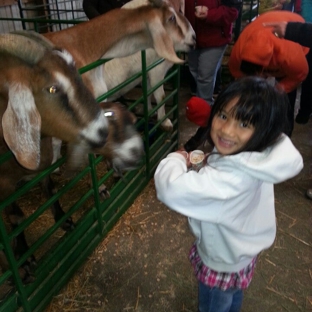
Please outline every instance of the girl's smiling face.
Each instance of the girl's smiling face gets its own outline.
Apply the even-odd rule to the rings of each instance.
[[[218,112],[213,118],[212,122],[210,135],[215,147],[220,154],[225,155],[230,155],[242,150],[254,133],[255,129],[253,125],[245,121],[238,120],[234,118],[233,113],[233,107],[237,104],[238,99],[236,98],[229,102],[222,111]]]

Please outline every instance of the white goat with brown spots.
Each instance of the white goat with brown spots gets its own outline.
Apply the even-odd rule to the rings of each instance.
[[[105,92],[114,88],[129,78],[141,71],[141,52],[134,53],[136,54],[121,58],[115,58],[96,69],[98,79],[93,82],[93,87],[96,98]],[[195,47],[196,41],[195,33],[191,25],[182,13],[184,10],[184,1],[176,0],[169,1],[173,13],[171,20],[172,27],[169,33],[175,50],[186,52]],[[160,64],[147,72],[148,80],[148,88],[152,88],[164,78],[168,70],[175,64],[169,60],[165,60]],[[142,81],[142,77],[140,77],[118,91],[107,99],[111,101],[119,98],[133,88]],[[149,66],[161,58],[161,56],[157,50],[153,49],[146,49],[146,65]],[[134,8],[148,5],[148,0],[132,0],[124,5],[123,8],[128,10]],[[163,84],[152,93],[158,105],[166,98]],[[172,131],[172,122],[167,118],[160,124],[165,131]],[[162,105],[157,112],[157,119],[162,120],[165,115],[165,105]],[[151,109],[151,95],[148,98],[148,108]],[[104,80],[106,85],[104,90],[102,80]]]

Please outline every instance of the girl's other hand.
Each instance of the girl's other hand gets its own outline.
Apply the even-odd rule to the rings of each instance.
[[[210,153],[206,153],[205,155],[204,162],[205,166],[207,164],[207,160],[209,155],[210,155]]]
[[[190,160],[189,158],[189,154],[183,149],[179,149],[181,150],[177,150],[176,153],[178,153],[184,156],[184,157],[186,161],[187,168],[190,168],[191,166]]]
[[[195,9],[195,16],[199,19],[205,19],[207,17],[208,13],[208,7],[206,6],[196,6]]]

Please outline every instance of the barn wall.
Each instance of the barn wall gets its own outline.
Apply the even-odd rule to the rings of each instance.
[[[54,0],[47,1],[43,0],[39,0],[35,2],[31,1],[24,1],[0,0],[0,33],[4,33],[12,31],[25,29],[28,30],[35,30],[41,32],[61,30],[71,26],[78,22],[84,21],[88,20],[82,8],[82,0],[64,0],[60,1]],[[62,19],[66,22],[61,23]]]

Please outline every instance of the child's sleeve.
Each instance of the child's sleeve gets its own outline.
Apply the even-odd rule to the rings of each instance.
[[[193,171],[187,172],[187,168],[185,162],[178,158],[173,153],[161,161],[156,170],[154,177],[155,185],[158,199],[171,209],[185,216],[205,221],[216,222],[220,216],[220,209],[226,201],[233,199],[238,199],[243,193],[247,194],[250,185],[248,177],[242,176],[241,174],[233,175],[232,169],[226,170],[218,170],[208,165],[204,166],[199,172]]]

